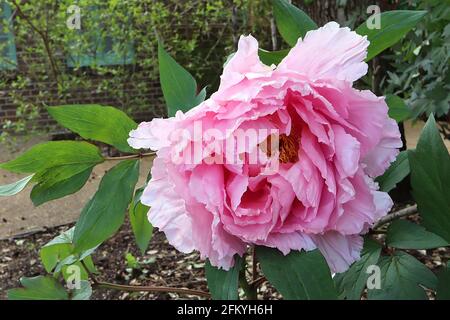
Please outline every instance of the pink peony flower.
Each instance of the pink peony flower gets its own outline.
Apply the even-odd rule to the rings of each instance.
[[[353,88],[352,83],[367,73],[367,65],[364,61],[369,41],[346,28],[340,28],[336,22],[330,22],[320,29],[308,32],[296,45],[277,67],[264,65],[258,57],[258,42],[251,36],[242,36],[236,53],[224,68],[219,89],[210,98],[186,113],[178,112],[175,117],[142,123],[130,133],[129,144],[135,148],[150,148],[157,151],[152,170],[152,177],[140,200],[151,208],[148,217],[151,223],[165,233],[169,242],[179,250],[186,253],[196,249],[214,265],[227,269],[233,266],[235,253],[242,256],[248,245],[254,244],[277,248],[286,255],[291,250],[311,250],[319,248],[333,272],[343,272],[359,258],[363,242],[361,235],[391,208],[392,202],[387,193],[378,191],[378,186],[373,179],[383,173],[395,158],[402,143],[396,122],[388,117],[388,109],[383,97],[378,97],[369,91],[360,91]],[[266,129],[266,133],[241,145],[225,147],[224,142],[234,138],[238,131]],[[194,133],[200,123],[204,132],[214,132],[213,137]],[[271,149],[268,143],[272,139],[279,141],[276,149]],[[250,161],[250,156],[256,153],[263,154],[255,161]],[[200,153],[195,151],[195,144],[205,147]],[[230,160],[237,155],[239,161]],[[279,163],[273,167],[274,158]],[[188,159],[193,153],[195,160]],[[223,161],[213,161],[219,157]]]

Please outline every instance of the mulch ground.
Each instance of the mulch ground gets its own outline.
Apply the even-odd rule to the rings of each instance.
[[[99,272],[98,276],[99,280],[120,284],[155,286],[164,286],[184,288],[208,291],[204,271],[204,261],[200,259],[198,253],[187,254],[180,253],[169,244],[162,233],[156,232],[145,255],[141,255],[134,241],[133,235],[128,223],[125,223],[119,232],[97,249],[93,256],[94,262]],[[39,260],[39,249],[53,238],[72,226],[68,225],[49,229],[45,231],[32,234],[19,238],[0,241],[0,299],[6,299],[7,289],[20,286],[19,279],[24,276],[29,277],[44,275],[45,271]],[[182,295],[172,293],[126,292],[113,290],[95,289],[91,299],[118,299],[122,300],[129,299],[137,300],[144,299],[200,299],[199,297]],[[273,299],[281,297],[267,284],[263,284],[257,298],[264,299]],[[131,253],[137,259],[139,267],[131,268],[127,262],[126,257],[127,253]]]
[[[156,231],[145,255],[141,255],[134,241],[134,237],[127,221],[115,236],[108,240],[94,252],[93,259],[99,273],[98,278],[103,281],[119,284],[174,287],[208,291],[204,271],[204,261],[200,259],[198,253],[187,254],[180,253],[169,244],[162,233]],[[20,286],[19,279],[24,276],[29,277],[46,274],[39,258],[39,249],[45,244],[65,230],[69,229],[73,225],[66,225],[27,235],[17,238],[0,241],[0,299],[6,299],[6,290]],[[178,295],[173,293],[129,292],[101,289],[95,290],[91,299],[117,299],[121,300],[130,299],[136,300],[155,299],[161,300],[172,299],[202,299],[195,296]],[[450,260],[450,247],[431,250],[406,250],[432,270],[436,272]],[[258,299],[278,299],[282,297],[266,282],[260,288],[258,292]],[[125,257],[129,253],[137,259],[137,266],[132,267]],[[408,217],[413,221],[418,221],[418,216]],[[250,258],[247,262],[249,270],[252,268]],[[377,235],[378,240],[382,240],[383,235]],[[429,297],[433,299],[433,294],[429,293]],[[242,297],[243,292],[239,292]]]

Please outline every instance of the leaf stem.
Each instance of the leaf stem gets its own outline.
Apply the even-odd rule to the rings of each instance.
[[[152,152],[135,154],[131,155],[122,156],[114,157],[104,157],[105,160],[113,160],[117,161],[118,160],[135,159],[147,157],[153,156],[157,153],[153,151]]]
[[[255,246],[253,246],[252,251],[252,282],[256,280],[258,276],[257,259],[256,254],[256,250]]]
[[[180,288],[167,287],[161,286],[162,287],[150,286],[146,286],[124,285],[106,282],[98,280],[94,274],[89,270],[83,260],[81,260],[81,264],[88,274],[90,278],[93,282],[94,287],[117,290],[135,292],[157,292],[176,293],[181,294],[194,295],[203,297],[210,298],[210,293],[198,290]]]
[[[209,298],[210,294],[207,292],[197,290],[181,288],[167,287],[143,286],[127,285],[123,285],[106,282],[100,281],[94,283],[94,286],[101,288],[119,290],[123,291],[138,292],[158,292],[175,293],[199,296]]]
[[[417,204],[410,206],[394,212],[389,214],[382,218],[374,225],[372,229],[375,229],[380,227],[385,224],[390,222],[401,217],[403,217],[415,214],[418,212],[417,205]]]

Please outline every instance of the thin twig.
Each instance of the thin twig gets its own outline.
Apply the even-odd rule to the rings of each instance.
[[[379,228],[381,226],[398,218],[415,214],[418,212],[417,209],[417,205],[413,205],[400,210],[399,210],[387,215],[379,220],[373,227],[373,229]]]
[[[117,290],[133,292],[159,292],[174,293],[192,295],[210,298],[210,293],[198,290],[180,288],[167,287],[161,286],[162,287],[148,286],[124,285],[106,282],[98,280],[95,275],[91,272],[83,261],[80,262],[88,274],[90,279],[93,281],[93,285],[94,287]]]
[[[268,280],[263,276],[261,277],[260,277],[250,282],[249,285],[253,287],[253,288],[257,288],[265,282]]]
[[[152,152],[137,154],[129,155],[125,156],[111,157],[104,157],[105,160],[119,160],[134,159],[148,157],[153,156],[157,153],[153,151]]]
[[[111,289],[124,291],[137,292],[156,292],[175,293],[182,294],[199,296],[209,298],[210,294],[207,292],[196,290],[182,288],[164,287],[145,286],[123,285],[99,281],[100,282],[94,283],[94,286],[101,288]]]
[[[48,34],[45,32],[39,29],[22,10],[20,6],[16,1],[17,0],[12,0],[12,4],[15,6],[17,14],[28,23],[28,24],[35,32],[39,34],[42,39],[45,49],[47,53],[51,68],[55,80],[58,84],[59,75],[59,71],[54,59],[51,47],[50,47]]]
[[[255,281],[257,278],[258,273],[257,266],[257,262],[255,246],[253,246],[252,251],[252,281]]]

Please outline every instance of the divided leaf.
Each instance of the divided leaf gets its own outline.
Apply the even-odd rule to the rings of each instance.
[[[185,113],[205,100],[206,90],[204,89],[197,95],[197,84],[193,76],[173,59],[164,49],[160,42],[158,45],[158,55],[160,79],[161,86],[168,110],[169,116],[174,116],[179,109]]]
[[[390,224],[387,231],[386,244],[391,247],[402,249],[429,249],[448,246],[450,244],[440,237],[431,232],[429,232],[422,226],[406,220],[397,220]]]
[[[98,148],[93,145],[86,142],[70,141],[52,141],[39,144],[34,146],[15,159],[5,163],[0,164],[0,169],[2,169],[17,173],[34,173],[41,172],[47,169],[60,166],[69,165],[81,165],[92,166],[105,161],[101,155]]]
[[[408,154],[409,150],[401,151],[398,155],[396,159],[385,172],[382,176],[377,177],[376,180],[379,184],[381,191],[388,192],[395,188],[397,184],[401,182],[405,178],[407,177],[410,172],[410,167],[408,158]]]
[[[289,3],[285,0],[272,0],[273,10],[274,15],[276,22],[277,27],[280,33],[283,38],[290,46],[294,46],[297,42],[300,37],[304,37],[307,32],[318,28],[317,24],[303,11],[295,6]]]
[[[325,259],[322,255],[319,250],[305,252],[291,251],[288,255],[284,256],[279,250],[266,247],[258,246],[256,250],[257,257],[265,276],[285,298],[290,300],[305,299],[311,300],[318,299],[337,299],[337,292],[333,282],[329,268]]]
[[[286,57],[290,50],[288,49],[276,51],[268,51],[263,49],[259,49],[258,52],[259,57],[262,63],[266,65],[270,66],[273,64],[277,65],[282,61],[284,57]]]
[[[126,211],[132,199],[135,186],[137,182],[139,174],[139,160],[127,160],[121,162],[106,173],[102,180],[96,193],[83,209],[79,219],[76,224],[73,238],[76,252],[80,252],[99,245],[117,231],[124,221]]]
[[[364,245],[361,255],[361,259],[351,265],[351,266],[346,272],[334,275],[334,279],[341,298],[345,297],[349,300],[360,300],[363,291],[366,286],[366,283],[369,276],[368,270],[369,266],[376,265],[380,257],[381,251],[381,246],[375,241],[369,238],[365,238]]]
[[[437,128],[433,115],[431,115],[421,133],[416,149],[409,152],[409,160],[411,168],[411,183],[413,196],[417,203],[419,213],[423,219],[423,225],[427,230],[440,236],[448,242],[450,241],[450,156],[444,144]]]
[[[393,95],[387,95],[386,98],[386,104],[388,105],[389,109],[388,111],[389,117],[397,121],[397,122],[401,122],[410,118],[411,116],[411,112],[408,108],[404,100],[397,96]]]
[[[23,190],[28,184],[33,177],[33,175],[30,175],[16,182],[6,185],[4,185],[0,186],[0,196],[11,196],[16,194]]]
[[[129,210],[130,221],[135,238],[138,246],[142,254],[144,254],[148,246],[153,234],[153,227],[148,220],[147,215],[149,208],[141,203],[140,199],[144,189],[142,188],[137,190]]]
[[[427,299],[427,296],[422,286],[432,289],[436,289],[437,279],[433,272],[412,256],[402,251],[397,251],[391,256],[386,256],[381,258],[378,264],[381,272],[381,281],[379,289],[368,289],[368,298],[374,300],[416,300]]]
[[[61,125],[78,134],[83,138],[103,142],[113,146],[120,151],[132,153],[138,152],[129,146],[127,140],[129,136],[129,132],[137,127],[137,124],[122,111],[114,107],[104,106],[93,104],[88,104],[84,105],[69,105],[49,107],[47,109],[50,115]]]
[[[450,262],[448,262],[446,267],[443,268],[438,274],[438,283],[436,293],[436,299],[439,300],[450,300]]]
[[[88,180],[94,166],[84,165],[68,165],[48,169],[35,179],[39,182],[33,188],[30,195],[34,205],[37,206],[49,201],[61,198],[79,191],[85,184]]]
[[[365,22],[358,27],[355,31],[362,36],[367,35],[367,39],[371,42],[368,49],[368,55],[365,61],[368,61],[383,51],[396,43],[412,29],[426,15],[427,11],[397,10],[392,11],[387,11],[382,13],[377,17],[380,19],[381,27],[380,29],[374,28],[369,29],[367,21]],[[371,18],[377,18],[376,16]]]
[[[20,281],[24,288],[17,288],[8,290],[8,299],[11,300],[68,300],[69,296],[65,289],[55,278],[48,276],[39,276],[35,277],[29,278],[24,277],[20,279]]]
[[[210,292],[213,299],[218,300],[238,300],[238,293],[239,275],[241,270],[243,266],[243,259],[237,255],[234,256],[235,264],[230,270],[226,271],[213,266],[210,263],[208,259],[205,264],[205,269],[208,286]]]

